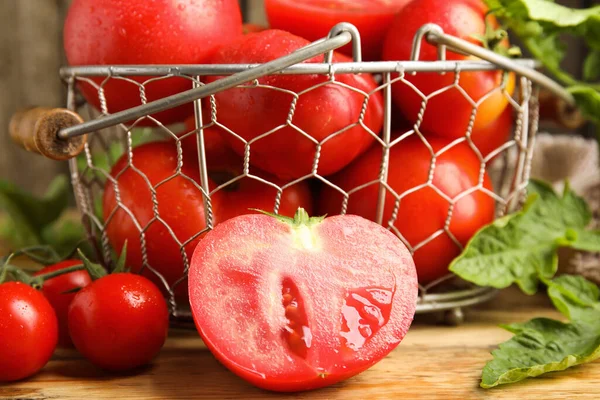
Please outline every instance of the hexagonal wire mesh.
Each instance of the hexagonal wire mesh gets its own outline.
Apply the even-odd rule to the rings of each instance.
[[[496,217],[519,207],[523,199],[537,126],[537,98],[531,80],[517,75],[514,96],[508,92],[506,78],[482,98],[472,100],[461,86],[461,72],[497,69],[495,65],[481,61],[332,63],[326,58],[322,64],[296,64],[269,77],[263,77],[193,102],[195,114],[194,126],[166,125],[156,118],[148,115],[91,135],[82,155],[70,162],[77,203],[98,257],[106,266],[111,264],[127,239],[128,262],[134,271],[146,274],[162,287],[170,301],[173,317],[184,318],[189,316],[185,299],[186,276],[194,246],[206,232],[224,219],[224,202],[233,208],[240,197],[230,196],[246,182],[245,190],[270,198],[270,211],[277,213],[298,203],[295,198],[318,187],[338,193],[340,214],[352,208],[354,196],[371,188],[368,201],[375,205],[371,218],[391,230],[414,252],[424,251],[431,242],[446,236],[459,253],[465,243],[453,234],[451,223],[456,204],[479,193],[494,201]],[[122,92],[133,90],[139,94],[139,104],[146,104],[149,88],[158,82],[186,79],[190,88],[203,86],[207,79],[249,69],[244,65],[200,65],[170,69],[159,76],[148,76],[154,67],[100,68],[89,71],[68,67],[62,72],[69,85],[69,108],[75,109],[75,88],[84,84],[94,88],[100,110],[87,106],[90,119],[111,113],[113,106],[105,94],[107,85],[118,81]],[[352,187],[341,187],[335,183],[335,174],[320,172],[325,157],[332,157],[348,148],[323,151],[329,141],[348,133],[363,136],[363,141],[380,150],[379,161],[367,180]],[[307,130],[294,118],[300,108],[306,106],[301,97],[311,91],[327,90],[332,87],[360,101],[352,116],[355,120],[345,126],[322,133]],[[420,129],[426,107],[437,96],[452,90],[459,91],[473,108],[464,136],[447,140],[442,147],[431,146],[429,134]],[[515,111],[515,122],[509,138],[496,148],[482,153],[471,136],[478,108],[485,100],[500,93]],[[474,304],[489,299],[494,291],[474,287],[450,274],[422,285],[417,312],[442,310]],[[259,96],[258,92],[279,102],[285,101],[286,112],[283,119],[270,124],[263,132],[250,131],[233,118],[222,113],[220,96]],[[447,210],[441,224],[416,241],[407,240],[407,230],[399,227],[398,218],[402,214],[403,200],[420,190],[432,191],[447,203]],[[263,153],[254,154],[254,148],[278,133],[313,145],[311,167],[285,179],[273,176],[276,171],[265,172],[255,166],[256,157],[268,157],[263,148],[292,159],[297,148],[273,148],[268,142],[260,148]],[[476,182],[470,187],[457,193],[441,188],[436,180],[436,167],[445,154],[460,146],[466,146],[479,163]],[[408,188],[391,184],[389,173],[391,163],[402,163],[402,159],[393,159],[391,151],[409,140],[419,140],[430,155],[423,181]],[[422,99],[418,117],[407,125],[392,126],[391,85],[406,85]],[[407,80],[408,74],[425,71],[444,72],[455,77],[447,87],[426,95]],[[375,74],[378,83],[366,92],[339,78],[359,72]],[[376,96],[381,96],[384,108],[381,129],[373,130],[366,118]],[[229,143],[239,141],[237,156],[219,154],[211,159],[209,146],[223,138]],[[306,78],[307,85],[298,90],[291,90],[285,85],[290,75]],[[214,176],[214,170],[225,169],[227,174]],[[492,178],[492,187],[484,183],[488,173]],[[231,156],[226,167],[220,162]]]

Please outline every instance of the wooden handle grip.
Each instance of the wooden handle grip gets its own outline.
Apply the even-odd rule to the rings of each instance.
[[[553,121],[561,127],[571,130],[575,130],[581,127],[586,121],[578,109],[570,106],[564,101],[548,91],[541,89],[539,95],[539,101],[540,119]]]
[[[34,107],[19,111],[12,116],[9,127],[9,131],[13,141],[25,149],[29,151],[41,154],[51,159],[58,160],[66,160],[77,156],[84,148],[87,139],[87,135],[80,136],[68,139],[60,139],[57,135],[60,129],[83,123],[83,119],[76,113],[63,108],[54,108]]]

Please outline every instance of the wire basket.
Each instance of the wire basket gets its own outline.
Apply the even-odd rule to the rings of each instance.
[[[393,62],[361,62],[360,37],[354,25],[343,23],[335,26],[328,37],[271,62],[255,65],[94,66],[62,68],[61,75],[68,87],[67,109],[88,114],[88,121],[60,129],[58,137],[70,140],[90,134],[81,154],[68,160],[77,204],[99,260],[107,266],[112,265],[126,238],[129,257],[135,271],[150,277],[161,286],[170,302],[172,316],[176,322],[191,321],[185,294],[187,290],[186,275],[194,245],[220,221],[215,199],[234,186],[249,181],[271,199],[269,211],[278,213],[289,201],[287,193],[300,187],[304,190],[327,187],[340,195],[339,212],[346,213],[355,195],[369,187],[376,188],[376,207],[372,218],[398,235],[413,253],[426,248],[427,244],[445,235],[459,253],[463,245],[452,233],[450,226],[455,205],[462,199],[478,193],[494,200],[496,218],[521,207],[528,177],[538,120],[537,85],[543,85],[563,95],[553,82],[534,70],[535,64],[532,60],[510,60],[446,34],[436,25],[424,25],[415,37],[412,60]],[[273,127],[247,141],[222,119],[219,95],[241,89],[248,91],[272,91],[287,101],[288,115]],[[331,174],[321,173],[324,154],[333,154],[328,142],[337,136],[359,131],[368,138],[367,142],[381,149],[380,162],[372,180],[353,188],[342,188],[332,182]],[[362,104],[355,120],[320,141],[297,125],[293,115],[302,104],[303,95],[334,85]],[[458,90],[474,108],[464,136],[435,151],[429,143],[429,136],[419,130],[428,102],[448,90]],[[302,175],[283,180],[261,172],[255,165],[255,148],[265,151],[259,141],[282,132],[299,135],[314,146],[314,158]],[[420,287],[417,313],[448,311],[447,322],[457,323],[462,319],[461,308],[489,300],[496,292],[492,289],[475,287],[450,274]],[[412,243],[397,227],[396,222],[405,198],[417,190],[432,190],[449,204],[444,224],[424,238]],[[505,96],[516,117],[510,138],[500,146],[484,155],[472,141],[471,132],[478,107],[487,97],[495,94]],[[398,192],[388,182],[391,150],[413,137],[420,139],[432,154],[426,181]],[[469,146],[479,163],[478,177],[473,186],[460,193],[445,193],[433,183],[436,163],[444,154],[458,146]],[[211,130],[236,139],[243,150],[237,174],[215,183],[209,178],[211,167],[205,148],[207,135]],[[461,87],[460,75],[472,71],[502,70],[513,71],[516,77],[514,95],[507,93],[507,78],[477,102],[469,98]],[[391,96],[391,85],[405,85],[417,93],[422,102],[419,117],[403,129],[392,131],[392,120],[395,114]],[[426,96],[406,80],[407,75],[427,72],[451,74],[454,78],[449,87]],[[139,106],[111,113],[112,102],[105,95],[105,89],[116,82],[127,85],[139,95]],[[159,152],[146,143],[157,141],[169,146],[169,172],[160,176],[146,172],[157,163],[141,156],[140,146],[146,146],[153,155]],[[165,125],[151,114],[188,105],[194,107],[195,126]],[[148,86],[170,79],[186,80],[189,90],[166,98],[147,101]],[[266,76],[311,75],[315,84],[297,91],[275,86]],[[374,75],[378,85],[368,92],[349,85],[343,77],[357,73]],[[76,92],[84,84],[96,92],[100,110],[78,103]],[[372,129],[367,118],[375,97],[380,97],[383,105],[383,118],[380,129]],[[439,61],[418,61],[420,44],[423,39],[438,45]],[[332,63],[332,51],[350,42],[354,47],[354,62]],[[444,52],[448,49],[478,56],[478,61],[446,61]],[[135,230],[135,237],[118,237],[111,229],[119,229],[126,225]],[[175,186],[185,188],[186,195],[178,200],[169,195]],[[492,190],[484,187],[484,174],[492,176]],[[318,55],[324,56],[321,63],[301,63]],[[124,178],[134,182],[133,189],[122,189]],[[183,228],[174,221],[184,221],[195,228]],[[163,261],[174,255],[176,259],[166,268]],[[393,200],[391,212],[385,200],[391,196]],[[102,200],[108,190],[112,201]],[[287,154],[289,149],[270,149]],[[190,157],[189,140],[194,143]],[[133,207],[146,208],[142,214]]]

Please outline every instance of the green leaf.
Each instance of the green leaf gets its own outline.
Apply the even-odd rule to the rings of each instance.
[[[583,71],[583,76],[586,81],[595,81],[600,79],[600,49],[595,49],[589,53],[584,62]]]
[[[597,286],[593,283],[580,276],[568,275],[563,275],[547,283],[548,285],[548,295],[555,306],[560,312],[572,321],[578,321],[600,326],[600,303],[598,302],[600,295],[600,291]]]
[[[66,176],[60,175],[51,182],[45,195],[40,198],[22,190],[12,183],[5,181],[0,181],[0,208],[6,211],[11,221],[11,227],[14,231],[10,237],[12,243],[17,247],[40,244],[42,243],[41,232],[43,228],[57,219],[68,205],[70,190],[69,183]]]
[[[591,252],[600,252],[600,230],[585,230],[579,229],[577,230],[571,230],[567,232],[568,240],[565,245],[574,249],[579,250]]]
[[[576,9],[567,7],[548,0],[521,0],[519,7],[523,7],[530,20],[547,23],[552,26],[558,28],[580,28],[586,24],[595,24],[599,22],[600,14],[600,6],[591,7],[586,9]],[[519,3],[519,1],[509,0],[513,4]]]
[[[44,229],[41,234],[43,243],[46,243],[53,247],[60,255],[67,255],[73,252],[78,246],[86,255],[90,256],[93,252],[91,244],[86,240],[87,234],[84,227],[79,220],[66,219],[59,219],[58,221]]]
[[[596,89],[588,86],[580,85],[574,85],[566,89],[573,95],[583,115],[593,121],[600,123],[600,92]]]
[[[521,41],[533,56],[558,80],[563,83],[574,96],[577,106],[588,119],[600,124],[600,85],[587,82],[580,82],[562,68],[561,64],[566,54],[563,41],[565,35],[570,35],[582,39],[587,45],[591,52],[586,60],[582,73],[586,81],[594,81],[600,77],[600,6],[585,8],[572,8],[561,5],[549,0],[485,0],[495,16],[500,20],[503,26],[513,32]]]
[[[3,202],[10,203],[10,205],[21,213],[21,217],[34,227],[44,226],[56,220],[68,205],[70,192],[70,186],[66,175],[58,175],[50,184],[44,196],[40,198],[22,190],[15,185],[5,181],[0,181],[0,196]]]
[[[573,366],[589,362],[600,357],[600,327],[596,326],[592,330],[588,324],[578,323],[565,323],[545,318],[537,318],[525,323],[506,325],[502,327],[515,334],[513,338],[501,344],[498,349],[492,352],[493,360],[487,363],[484,368],[480,385],[484,388],[490,388],[500,385],[520,381],[529,377],[535,377],[551,371],[561,371]]]
[[[507,325],[503,327],[516,335],[491,353],[494,358],[484,367],[481,384],[484,389],[515,382],[549,372],[563,370],[573,366],[593,361],[600,356],[600,290],[595,284],[580,276],[565,275],[546,281],[549,296],[556,308],[572,322],[567,323],[545,318],[538,318],[522,324]]]
[[[530,196],[523,210],[495,221],[475,234],[461,254],[450,264],[450,271],[464,279],[480,286],[487,286],[501,289],[516,283],[526,294],[534,294],[537,290],[540,279],[550,279],[556,273],[558,260],[556,252],[559,246],[572,245],[573,230],[580,232],[590,221],[591,213],[583,199],[578,196],[566,185],[563,195],[559,197],[550,186],[540,181],[532,180],[528,188]]]

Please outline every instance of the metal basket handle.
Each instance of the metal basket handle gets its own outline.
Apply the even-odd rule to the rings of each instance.
[[[325,53],[324,62],[330,62],[333,51],[353,41],[354,62],[360,61],[360,36],[356,27],[348,23],[341,23],[334,26],[327,37],[314,42],[288,55],[225,77],[213,82],[167,97],[89,121],[60,127],[57,133],[58,138],[67,141],[92,132],[117,125],[128,121],[163,111],[191,102],[196,101],[234,87],[247,83],[264,76],[277,73],[289,67]],[[440,26],[433,24],[425,24],[417,31],[413,43],[412,60],[418,60],[422,39],[438,46],[439,59],[444,60],[446,48],[462,53],[469,54],[525,77],[544,88],[565,103],[569,108],[574,109],[575,103],[574,97],[555,81],[532,68],[518,63],[513,60],[454,36],[444,33]]]
[[[232,75],[222,78],[211,83],[151,102],[112,114],[78,125],[63,129],[58,132],[58,137],[64,139],[82,135],[142,117],[170,109],[223,91],[247,83],[264,76],[276,73],[295,64],[301,63],[316,56],[330,52],[349,43],[358,36],[358,31],[354,26],[348,23],[342,23],[335,26],[332,30],[335,34],[328,38],[321,39],[295,51],[288,55]]]

